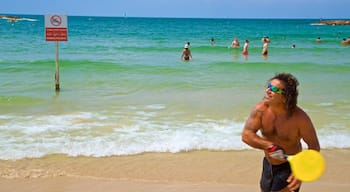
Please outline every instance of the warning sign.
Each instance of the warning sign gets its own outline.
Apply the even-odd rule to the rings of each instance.
[[[45,15],[45,33],[46,41],[67,41],[68,39],[67,15],[53,15],[49,14],[51,15]]]

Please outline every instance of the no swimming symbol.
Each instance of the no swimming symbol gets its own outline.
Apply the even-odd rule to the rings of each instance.
[[[62,23],[62,18],[58,15],[53,15],[52,17],[51,15],[50,21],[53,26],[60,26]]]

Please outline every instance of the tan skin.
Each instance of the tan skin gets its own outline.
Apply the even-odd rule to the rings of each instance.
[[[289,155],[293,155],[301,151],[302,148],[300,140],[303,139],[308,146],[308,149],[321,150],[315,129],[309,117],[301,108],[297,107],[290,117],[287,116],[287,111],[285,107],[285,96],[271,91],[270,89],[266,89],[266,93],[262,101],[257,104],[252,111],[245,124],[242,134],[242,140],[244,142],[252,147],[264,150],[267,159],[272,165],[276,165],[286,162],[284,161],[271,158],[268,154],[267,149],[273,144],[279,145],[285,150],[285,154]],[[286,181],[290,183],[286,188],[282,189],[281,192],[288,191],[292,191],[298,189],[301,185],[301,181],[297,180],[292,174]],[[284,89],[284,83],[274,78],[270,83],[280,89]],[[256,133],[260,130],[262,137]]]
[[[188,57],[191,59],[192,59],[192,56],[190,50],[188,48],[184,48],[183,52],[182,53],[181,59],[184,60],[186,59],[183,59],[187,56]]]
[[[268,41],[264,38],[263,42],[263,46],[262,55],[267,55],[268,51],[267,53],[268,49]]]

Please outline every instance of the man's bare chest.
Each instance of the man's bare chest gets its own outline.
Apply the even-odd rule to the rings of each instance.
[[[297,126],[293,120],[294,119],[278,118],[263,118],[262,123],[261,132],[264,137],[269,138],[277,138],[284,141],[293,140],[298,134],[298,130]]]

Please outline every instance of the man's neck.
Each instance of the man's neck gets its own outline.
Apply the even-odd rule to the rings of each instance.
[[[287,116],[287,110],[286,110],[284,105],[278,105],[274,106],[270,106],[272,111],[275,115],[279,117],[283,117]]]

